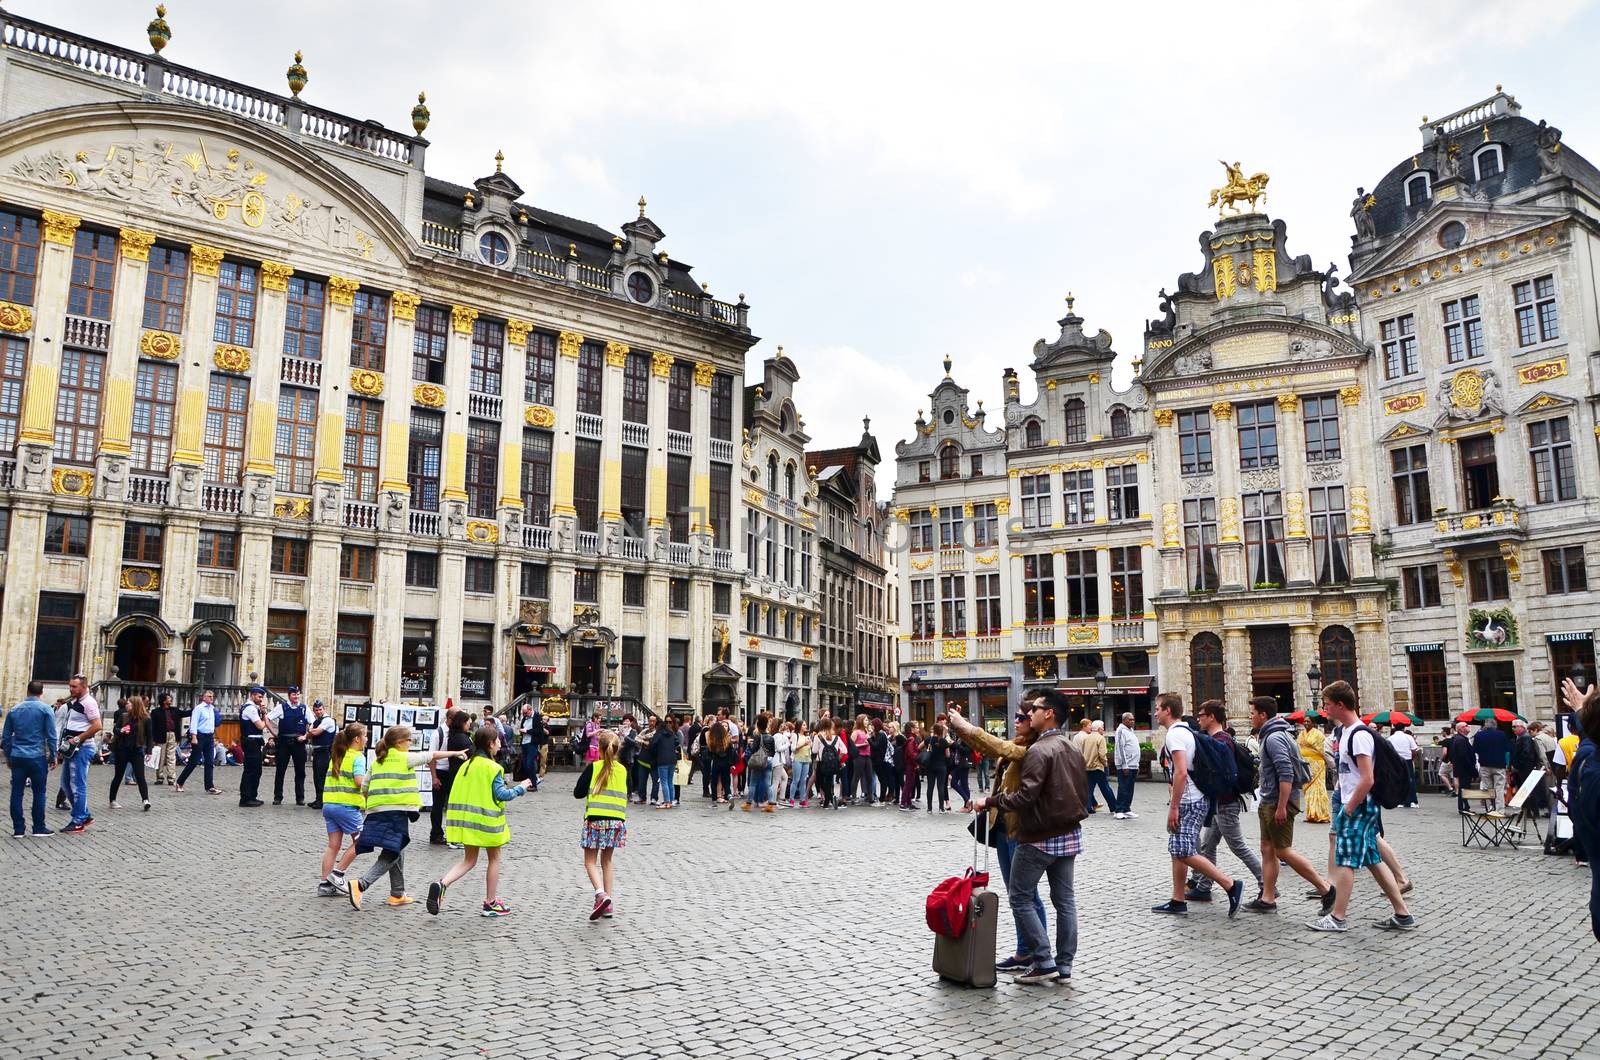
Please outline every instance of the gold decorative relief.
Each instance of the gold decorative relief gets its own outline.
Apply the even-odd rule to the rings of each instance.
[[[47,242],[70,247],[74,245],[76,232],[81,223],[81,218],[55,211],[43,210],[41,214],[44,230],[43,238]],[[154,236],[149,236],[153,243]]]
[[[457,305],[452,307],[451,314],[453,330],[459,334],[470,335],[479,314],[478,310],[471,307]]]
[[[1237,499],[1230,497],[1223,497],[1218,504],[1220,543],[1235,543],[1239,541],[1239,526],[1238,519],[1239,507]]]
[[[673,356],[665,353],[657,352],[652,355],[652,373],[657,377],[668,378],[675,360]]]
[[[1153,415],[1153,419],[1156,425],[1163,428],[1172,426],[1174,419],[1174,410],[1163,408],[1154,411]]]
[[[514,347],[521,347],[526,345],[528,338],[534,326],[532,322],[518,319],[509,319],[506,324],[508,342]]]
[[[715,365],[704,362],[696,362],[694,370],[694,377],[696,385],[703,387],[710,387],[713,381],[716,372]]]
[[[1219,421],[1223,421],[1232,419],[1234,410],[1231,402],[1227,401],[1216,401],[1211,406],[1211,411],[1214,418]]]
[[[1383,408],[1386,415],[1399,415],[1422,409],[1426,403],[1425,393],[1420,392],[1410,394],[1400,395],[1386,399],[1383,403]]]
[[[1000,498],[994,501],[997,514],[1002,515],[1009,515],[1010,503],[1009,498]]]
[[[51,473],[51,490],[55,495],[82,497],[86,498],[91,495],[93,487],[93,476],[90,472],[76,469],[54,468]]]
[[[1292,413],[1297,410],[1299,404],[1297,395],[1293,394],[1285,394],[1279,396],[1276,400],[1276,404],[1279,411],[1285,413]]]
[[[562,356],[574,359],[578,357],[583,340],[583,336],[578,333],[564,330],[558,334],[558,352]]]
[[[922,560],[911,560],[911,566],[914,571],[925,571],[931,568],[934,561],[930,558]]]
[[[1182,547],[1181,526],[1179,512],[1179,506],[1177,502],[1168,502],[1163,505],[1163,547]]]
[[[1303,494],[1298,491],[1288,491],[1283,496],[1286,525],[1286,537],[1306,537],[1305,511]]]
[[[467,522],[465,530],[467,539],[473,542],[483,544],[492,544],[499,541],[499,527],[495,522],[486,520],[472,520]]]
[[[196,274],[215,278],[219,275],[220,265],[224,256],[224,251],[220,248],[199,244],[191,244],[190,250],[193,269]]]
[[[1275,291],[1277,286],[1276,263],[1276,253],[1274,249],[1257,247],[1253,252],[1255,279],[1255,290],[1262,293]]]
[[[1363,391],[1359,385],[1352,385],[1340,388],[1339,392],[1339,396],[1343,404],[1351,407],[1359,405]]]
[[[556,417],[553,409],[540,405],[528,405],[525,409],[524,419],[527,425],[540,428],[550,428],[555,425]]]
[[[139,567],[125,567],[121,570],[120,579],[120,588],[125,590],[149,592],[158,591],[161,585],[160,572],[154,569]]]
[[[144,331],[141,336],[139,346],[140,352],[144,355],[163,360],[173,360],[179,358],[181,351],[181,341],[179,336],[163,331]]]
[[[967,658],[967,644],[964,639],[958,640],[947,639],[942,642],[942,658],[948,660],[960,660]]]
[[[293,276],[294,270],[292,266],[284,263],[266,260],[261,260],[261,286],[265,289],[283,292],[287,290],[288,279]]]
[[[0,302],[0,331],[12,333],[20,333],[30,331],[33,325],[33,314],[30,308],[9,302]]]
[[[368,369],[357,369],[352,372],[350,379],[350,387],[352,391],[363,396],[376,397],[383,393],[385,385],[385,380],[382,373]]]
[[[995,564],[998,558],[998,552],[974,556],[976,563],[987,566]]]
[[[1482,401],[1485,390],[1485,376],[1475,369],[1467,368],[1457,373],[1451,380],[1449,386],[1449,395],[1452,406],[1475,415],[1482,406]]]
[[[124,228],[119,230],[119,244],[122,258],[132,261],[147,261],[150,248],[154,244],[156,237],[154,233],[133,229]]]
[[[604,352],[607,365],[619,368],[624,367],[630,350],[628,345],[620,342],[608,341],[605,345]]]
[[[1236,293],[1237,289],[1234,260],[1231,255],[1224,254],[1216,256],[1213,260],[1214,280],[1216,296],[1219,301],[1228,299]]]
[[[396,291],[391,294],[391,309],[393,316],[396,320],[414,321],[417,307],[420,303],[420,296],[408,292]]]
[[[446,395],[444,389],[436,384],[426,383],[415,384],[413,391],[413,400],[414,404],[429,408],[441,408],[445,405]]]
[[[214,363],[217,369],[226,372],[244,374],[250,371],[252,360],[250,351],[237,345],[227,344],[216,344],[214,351]]]
[[[305,520],[309,518],[311,510],[311,498],[297,498],[275,497],[273,511],[275,517],[298,520]]]
[[[1368,489],[1363,486],[1352,486],[1350,490],[1350,532],[1355,533],[1371,533]]]
[[[1067,628],[1067,642],[1071,645],[1084,645],[1097,643],[1099,636],[1099,631],[1096,625],[1074,625]]]
[[[360,289],[359,282],[348,278],[337,276],[329,276],[328,283],[329,299],[334,305],[351,306],[355,295]]]

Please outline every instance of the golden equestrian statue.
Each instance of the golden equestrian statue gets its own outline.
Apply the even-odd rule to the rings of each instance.
[[[1259,172],[1247,178],[1243,176],[1240,163],[1229,164],[1220,160],[1227,173],[1227,182],[1223,187],[1212,189],[1208,206],[1218,206],[1220,218],[1224,207],[1232,207],[1234,214],[1240,213],[1238,202],[1248,202],[1253,212],[1259,199],[1264,200],[1269,177],[1267,173]]]

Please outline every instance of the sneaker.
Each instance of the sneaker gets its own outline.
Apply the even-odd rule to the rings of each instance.
[[[809,800],[802,800],[799,804],[801,808],[809,808]]]
[[[70,835],[80,834],[86,831],[86,824],[74,822],[69,824],[59,831],[61,834]]]
[[[1035,965],[1030,965],[1015,977],[1015,982],[1026,984],[1044,983],[1056,979],[1058,974],[1057,969],[1053,966],[1046,967]]]
[[[1331,913],[1311,921],[1307,922],[1306,926],[1312,930],[1322,932],[1344,932],[1348,930],[1348,923],[1335,917]]]
[[[1138,814],[1131,811],[1124,811],[1124,819],[1136,819],[1140,816]]]
[[[1125,820],[1126,818],[1122,812],[1118,811],[1112,813],[1112,819],[1117,820]]]
[[[604,916],[606,912],[610,911],[612,907],[612,900],[602,892],[596,894],[593,907],[589,918],[591,922],[595,921]]]
[[[67,807],[67,801],[64,795],[58,793],[58,794],[54,804],[56,810],[65,810]]]
[[[361,909],[362,884],[357,880],[351,879],[347,882],[348,890],[347,895],[352,908],[358,911]]]
[[[510,914],[511,910],[507,904],[499,900],[483,903],[479,916],[488,917],[502,917]]]
[[[110,804],[110,808],[114,810],[119,810],[123,808],[120,803],[116,801],[112,801]]]
[[[386,899],[386,904],[392,907],[399,907],[408,905],[414,903],[415,899],[408,895],[403,895],[399,896],[391,896]]]
[[[1071,979],[1071,974],[1070,970],[1057,968],[1056,983],[1070,983]]]
[[[151,802],[147,799],[143,801],[143,812],[148,812],[151,808]]]
[[[330,883],[325,880],[317,884],[316,894],[320,897],[337,897],[341,892]]]
[[[763,807],[762,812],[769,813],[775,813],[776,809],[775,805],[769,803]]]
[[[1229,911],[1228,915],[1230,919],[1236,918],[1243,896],[1245,885],[1243,879],[1237,879],[1228,892],[1229,902]]]
[[[1337,887],[1331,883],[1326,893],[1320,896],[1320,912],[1323,917],[1331,916],[1337,898]]]
[[[249,800],[244,800],[239,803],[241,808],[256,808],[264,805],[263,801],[259,799],[253,799]]]
[[[176,792],[181,793],[184,791],[182,785],[174,784],[175,790]]]
[[[464,849],[464,845],[460,843],[447,842],[447,848],[453,850],[460,850]]]
[[[996,971],[1006,973],[1019,973],[1029,968],[1032,963],[1027,959],[1012,955],[996,963]]]
[[[206,788],[206,794],[214,796],[224,794],[221,788]]]
[[[1415,917],[1409,914],[1405,916],[1392,915],[1385,919],[1374,922],[1374,926],[1383,930],[1391,930],[1404,931],[1413,930],[1417,926]]]
[[[443,904],[446,888],[441,882],[430,883],[425,903],[426,910],[431,915],[438,915]]]
[[[31,832],[31,837],[38,839],[47,838],[55,834],[55,831],[47,828],[43,829],[36,829]]]
[[[25,831],[16,831],[13,835],[13,839],[22,839],[26,838],[27,834]]]
[[[613,919],[615,914],[615,907],[613,902],[605,910],[602,914],[602,919]]]
[[[1259,896],[1245,905],[1245,908],[1253,912],[1264,913],[1276,911],[1277,907],[1277,902],[1268,902]]]
[[[1210,902],[1213,900],[1212,895],[1209,889],[1204,890],[1195,887],[1191,887],[1186,890],[1184,895],[1185,901],[1202,902]]]
[[[1174,901],[1170,900],[1162,904],[1154,906],[1150,909],[1153,913],[1180,916],[1186,916],[1188,911],[1186,901]]]

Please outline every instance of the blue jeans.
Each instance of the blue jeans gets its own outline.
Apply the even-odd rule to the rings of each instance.
[[[798,800],[803,801],[809,798],[807,794],[811,768],[811,762],[795,760],[792,765],[792,777],[789,787],[788,797],[791,801]]]
[[[23,789],[25,784],[32,783],[31,811],[33,831],[44,832],[47,827],[45,820],[45,794],[48,766],[45,757],[11,757],[9,761],[11,772],[10,809],[14,833],[22,833],[26,830],[23,813]]]
[[[676,801],[674,786],[676,765],[674,764],[660,765],[655,768],[655,773],[660,786],[660,802],[667,803]]]
[[[996,853],[1003,881],[1007,884],[1008,894],[1014,858],[1017,847],[1016,841],[1006,836],[997,835]],[[1014,922],[1016,938],[1014,955],[1025,955],[1029,953],[1027,941],[1024,937],[1020,919],[1014,914]],[[1035,886],[1033,894],[1033,908],[1044,931],[1048,932],[1048,923],[1044,905]]]
[[[1091,811],[1096,809],[1095,795],[1097,789],[1103,796],[1107,806],[1112,812],[1116,812],[1117,801],[1110,788],[1107,781],[1107,773],[1105,769],[1087,770],[1087,786],[1089,794],[1089,807]]]
[[[1137,772],[1137,768],[1117,769],[1118,785],[1117,783],[1116,802],[1113,808],[1115,812],[1127,813],[1131,811],[1131,804],[1134,791]]]
[[[533,781],[536,787],[538,782],[538,746],[530,743],[524,743],[520,749],[522,766],[525,776]]]
[[[747,786],[746,801],[759,805],[770,801],[771,769],[770,765],[764,769],[757,769],[747,766],[746,774]]]
[[[181,787],[198,765],[203,763],[205,787],[209,790],[215,788],[213,775],[214,733],[196,733],[191,744],[190,756],[185,768],[178,778],[177,786]]]
[[[88,747],[84,745],[75,752],[64,766],[69,772],[70,781],[69,794],[71,805],[71,820],[73,824],[81,824],[90,819],[87,797],[87,776],[94,754]]]
[[[1008,897],[1013,913],[1021,928],[1031,961],[1036,967],[1051,968],[1070,973],[1077,946],[1076,908],[1073,887],[1075,855],[1052,856],[1031,845],[1019,844],[1012,860],[1012,874],[1008,884]],[[1057,915],[1055,957],[1052,961],[1050,941],[1042,920],[1034,910],[1033,902],[1037,900],[1037,886],[1042,877],[1048,877],[1052,903]]]

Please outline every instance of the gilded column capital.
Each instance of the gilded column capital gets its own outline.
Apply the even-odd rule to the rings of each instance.
[[[287,290],[287,281],[294,273],[293,267],[287,264],[263,259],[261,263],[261,286],[265,289],[282,292]]]
[[[216,278],[219,274],[219,268],[224,256],[224,249],[201,244],[191,244],[190,249],[194,274]]]
[[[328,279],[329,299],[334,304],[348,307],[353,304],[354,295],[360,288],[359,282],[348,278],[330,275]]]
[[[1232,403],[1226,400],[1214,402],[1211,406],[1211,410],[1213,417],[1217,420],[1229,420],[1233,418],[1234,407]]]
[[[694,369],[694,378],[696,385],[709,388],[713,381],[715,374],[715,365],[704,362],[697,362]]]
[[[394,318],[398,320],[415,321],[417,307],[420,303],[420,297],[412,293],[400,291],[394,291],[391,296],[391,311]]]
[[[511,345],[515,347],[525,346],[529,336],[534,326],[532,322],[510,318],[507,322],[507,336]]]
[[[122,228],[119,232],[120,253],[125,260],[148,261],[149,251],[156,238],[155,233],[134,229]]]
[[[575,332],[562,330],[558,336],[558,351],[561,356],[576,359],[579,355],[580,349],[584,340],[582,335]]]
[[[42,210],[41,215],[44,227],[44,241],[70,247],[74,245],[76,232],[81,223],[81,218],[75,216],[48,210]]]
[[[605,359],[607,364],[612,367],[620,368],[625,365],[630,349],[628,345],[620,342],[610,341],[605,344]]]
[[[1278,410],[1285,413],[1292,413],[1298,409],[1299,405],[1299,400],[1296,394],[1285,394],[1279,396],[1276,400]]]
[[[479,311],[474,308],[457,305],[452,307],[451,314],[453,330],[457,333],[467,335],[471,334],[475,323],[479,315]]]
[[[1342,402],[1345,406],[1357,406],[1360,402],[1362,394],[1362,388],[1358,385],[1345,386],[1339,390],[1339,395]]]
[[[652,371],[654,375],[665,378],[670,377],[670,373],[675,361],[674,356],[665,353],[657,352],[652,355]]]
[[[1349,513],[1349,529],[1351,533],[1371,533],[1370,517],[1369,496],[1367,488],[1363,486],[1352,486],[1350,490]]]
[[[1164,428],[1172,426],[1174,419],[1174,413],[1172,409],[1162,408],[1154,411],[1153,416],[1153,420],[1156,425]]]

